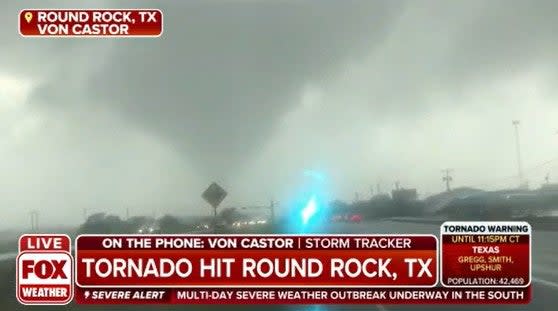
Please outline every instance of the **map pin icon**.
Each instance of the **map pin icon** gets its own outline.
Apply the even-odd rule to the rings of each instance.
[[[31,12],[26,12],[24,15],[25,20],[29,23],[30,23],[31,19],[32,21],[33,15]]]

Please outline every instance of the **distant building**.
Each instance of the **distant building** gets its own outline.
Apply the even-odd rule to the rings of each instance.
[[[414,201],[418,199],[418,194],[416,189],[409,189],[399,188],[392,191],[392,199],[395,201]]]
[[[554,194],[558,195],[558,184],[554,183],[550,183],[548,184],[543,184],[539,190],[537,191],[541,194]]]
[[[485,193],[485,191],[478,189],[466,187],[459,187],[461,188],[456,188],[449,192],[444,192],[430,196],[425,199],[426,210],[427,214],[437,214],[446,209],[453,202],[457,200],[466,198],[474,196]]]
[[[237,207],[236,210],[239,215],[243,218],[250,219],[271,219],[271,209],[267,206],[244,206],[242,207]]]
[[[391,199],[390,195],[385,193],[380,193],[382,194],[377,194],[372,197],[370,201],[374,202],[385,201],[383,202],[387,201],[391,200]]]
[[[440,209],[438,213],[446,215],[454,219],[494,220],[502,220],[529,215],[536,214],[539,197],[535,195],[532,191],[517,189],[508,189],[510,190],[487,191],[479,192],[453,199],[446,204],[444,208]]]

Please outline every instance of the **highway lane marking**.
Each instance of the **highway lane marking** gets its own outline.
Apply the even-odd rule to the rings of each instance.
[[[558,277],[558,271],[555,269],[549,267],[543,266],[533,266],[532,270],[534,274],[547,276],[548,277],[549,275]]]
[[[533,277],[532,280],[532,281],[540,284],[543,285],[557,289],[558,289],[558,283],[542,279]]]

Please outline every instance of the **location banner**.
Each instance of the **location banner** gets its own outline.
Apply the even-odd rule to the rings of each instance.
[[[150,235],[118,235],[112,236],[82,235],[76,239],[76,285],[89,288],[100,287],[218,287],[364,287],[434,287],[438,281],[437,238],[432,235],[319,235],[314,236],[286,235]]]
[[[155,9],[85,9],[79,10],[75,9],[69,10],[47,9],[27,9],[19,12],[18,25],[20,35],[24,37],[158,37],[162,35],[163,31],[163,14],[161,10]]]
[[[529,287],[531,280],[531,226],[525,222],[445,222],[441,227],[441,244],[440,248],[441,258],[441,281],[444,286],[451,287],[485,287],[493,288],[512,287],[519,288]]]

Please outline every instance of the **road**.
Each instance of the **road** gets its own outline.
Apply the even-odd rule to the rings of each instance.
[[[406,310],[421,311],[439,310],[502,311],[520,310],[524,311],[553,310],[558,304],[558,268],[558,247],[558,232],[541,232],[535,231],[533,237],[533,302],[527,306],[428,306],[424,305],[414,306],[398,306],[394,305],[368,306],[265,306],[266,310],[271,311],[277,310],[286,311],[336,311],[355,310],[402,311]],[[401,222],[379,221],[356,224],[335,224],[327,232],[331,233],[360,233],[387,234],[400,233],[439,234],[439,227],[434,225]],[[11,280],[0,285],[5,287],[0,292],[0,309],[11,310],[29,310],[29,307],[19,305],[15,298],[15,261],[12,254],[12,259],[0,261],[0,279]],[[120,306],[111,308],[111,310],[155,310],[159,311],[168,310],[194,310],[198,311],[209,310],[222,311],[225,307],[227,311],[254,311],[261,310],[261,306],[141,306]],[[61,307],[42,307],[41,310],[99,310],[99,307],[88,307],[72,305]]]

